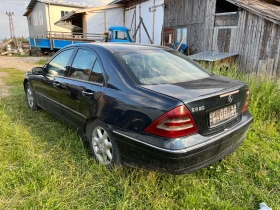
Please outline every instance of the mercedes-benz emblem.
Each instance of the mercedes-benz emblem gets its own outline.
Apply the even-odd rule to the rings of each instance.
[[[234,96],[230,95],[228,97],[228,102],[232,103],[231,102],[233,101],[233,97]]]

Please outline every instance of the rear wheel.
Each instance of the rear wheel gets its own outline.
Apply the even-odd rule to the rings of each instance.
[[[115,141],[110,130],[109,129],[103,122],[99,120],[94,120],[89,126],[87,133],[88,138],[91,152],[94,157],[96,158],[99,163],[109,168],[111,168],[122,165],[121,164],[120,155]]]
[[[38,105],[37,105],[33,90],[32,89],[32,88],[29,82],[28,81],[25,85],[25,89],[27,101],[29,108],[34,111],[38,109]]]

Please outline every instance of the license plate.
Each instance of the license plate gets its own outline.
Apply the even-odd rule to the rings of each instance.
[[[210,127],[214,126],[230,119],[236,116],[236,104],[235,104],[233,105],[232,105],[225,107],[221,109],[210,112],[209,117]]]

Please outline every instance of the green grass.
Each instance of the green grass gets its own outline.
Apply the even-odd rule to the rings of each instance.
[[[39,65],[42,66],[49,60],[47,59],[42,59],[38,61],[35,63]]]
[[[25,99],[22,82],[24,76],[24,72],[14,69],[0,69],[0,72],[5,72],[9,75],[4,79],[6,85],[11,86],[10,96],[0,99],[0,209],[214,209],[258,209],[260,203],[265,202],[274,209],[280,209],[280,163],[279,159],[280,143],[279,103],[280,99],[279,89],[276,83],[262,79],[248,78],[233,71],[229,75],[226,71],[219,72],[232,77],[237,77],[250,83],[251,91],[251,98],[250,109],[255,118],[247,139],[241,147],[235,152],[221,161],[201,170],[188,174],[177,176],[124,167],[120,170],[111,172],[96,163],[89,153],[88,148],[76,133],[54,117],[42,110],[33,112],[28,109]]]

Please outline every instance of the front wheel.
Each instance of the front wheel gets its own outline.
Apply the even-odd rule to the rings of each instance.
[[[90,148],[92,155],[96,158],[99,163],[111,169],[111,168],[121,166],[121,161],[119,152],[115,141],[111,132],[107,126],[103,122],[99,120],[94,120],[89,126],[89,128],[87,132],[87,136],[89,141]]]
[[[28,81],[25,85],[25,89],[27,101],[29,108],[34,111],[38,109],[38,106],[35,99],[34,93],[31,86],[29,82]]]

